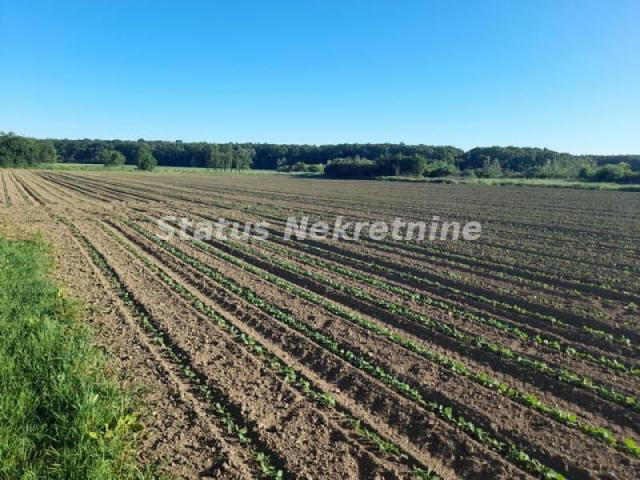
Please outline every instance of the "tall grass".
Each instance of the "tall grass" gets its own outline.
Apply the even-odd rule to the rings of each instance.
[[[135,418],[132,399],[105,371],[105,359],[91,343],[90,331],[79,322],[80,307],[63,296],[58,286],[50,278],[52,263],[49,246],[41,239],[15,240],[0,238],[0,479],[84,479],[146,478],[151,475],[137,468],[134,451],[136,432],[142,428]]]
[[[444,184],[467,184],[476,185],[532,187],[563,188],[590,190],[638,191],[640,191],[640,184],[630,184],[599,182],[593,182],[565,179],[520,178],[510,178],[506,177],[490,178],[484,178],[444,177],[426,178],[420,177],[387,177],[376,177],[376,180],[391,182],[425,183]]]

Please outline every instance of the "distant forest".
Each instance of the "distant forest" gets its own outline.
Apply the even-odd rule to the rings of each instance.
[[[376,144],[297,145],[254,143],[209,143],[205,142],[101,140],[36,139],[9,134],[0,133],[0,167],[23,167],[55,162],[64,163],[103,164],[110,166],[130,164],[149,170],[155,166],[196,167],[232,170],[252,169],[277,169],[281,171],[302,171],[321,172],[334,177],[423,176],[437,177],[446,176],[577,178],[594,181],[640,182],[640,155],[573,155],[542,148],[500,147],[479,147],[466,151],[450,146],[413,145],[384,143]]]

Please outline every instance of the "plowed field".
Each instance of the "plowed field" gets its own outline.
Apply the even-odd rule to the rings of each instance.
[[[179,478],[439,478],[443,479],[590,478],[639,479],[640,473],[640,194],[519,187],[458,186],[327,180],[270,175],[214,175],[187,173],[1,171],[0,213],[9,228],[43,231],[55,245],[60,277],[74,295],[86,299],[99,342],[113,356],[112,363],[126,382],[143,386],[146,391],[142,461],[161,461]],[[482,224],[482,237],[478,241],[286,240],[283,234],[288,216],[389,222],[398,216],[408,221],[426,221],[433,217]],[[156,219],[167,215],[198,221],[223,219],[240,224],[268,221],[268,239],[163,240]]]

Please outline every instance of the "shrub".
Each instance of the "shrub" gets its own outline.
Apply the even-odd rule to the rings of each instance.
[[[628,163],[623,162],[616,164],[608,164],[598,168],[583,168],[580,172],[579,177],[587,181],[602,182],[631,183],[640,183],[640,172],[634,171]]]
[[[126,158],[122,153],[116,150],[106,149],[102,149],[97,153],[98,163],[103,163],[105,167],[112,167],[121,166],[125,164]]]
[[[324,165],[322,164],[310,164],[312,165],[308,165],[308,172],[316,173],[320,173],[324,172]]]
[[[493,178],[502,177],[503,173],[502,169],[498,160],[494,159],[485,159],[482,168],[476,170],[476,175],[487,178]]]
[[[344,158],[340,158],[330,161],[326,166],[324,171],[327,176],[352,178],[365,177],[373,177],[380,174],[380,170],[376,162],[358,157],[353,158],[349,157]]]
[[[380,173],[378,174],[393,176],[422,176],[426,166],[426,161],[424,157],[417,155],[409,155],[397,154],[390,156],[386,155],[379,158],[377,162]]]
[[[136,152],[136,160],[137,168],[140,170],[152,171],[157,165],[157,162],[149,147],[145,144],[141,144]]]
[[[455,175],[460,174],[459,170],[456,165],[445,161],[436,161],[427,165],[424,170],[423,175],[427,177],[441,177]]]
[[[293,164],[288,164],[279,166],[276,170],[279,172],[309,172],[320,173],[324,171],[324,166],[321,164],[307,164],[300,162]]]

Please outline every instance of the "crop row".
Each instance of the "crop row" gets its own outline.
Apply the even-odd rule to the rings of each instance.
[[[11,199],[8,192],[6,181],[6,177],[5,173],[2,173],[2,181],[3,191],[5,206],[7,207],[11,206]]]
[[[300,392],[324,408],[330,408],[338,413],[342,421],[352,429],[357,434],[372,443],[378,451],[394,457],[410,466],[413,474],[416,478],[426,480],[436,480],[440,478],[435,471],[421,464],[393,442],[385,438],[360,419],[356,418],[346,407],[339,405],[331,394],[324,392],[318,387],[313,385],[312,381],[270,351],[254,337],[243,332],[227,320],[214,309],[200,300],[200,299],[136,249],[101,223],[96,223],[102,230],[143,263],[153,273],[191,306],[214,322],[216,326],[228,332],[242,346],[253,355],[261,359],[266,367],[292,385]]]
[[[28,204],[30,203],[26,197],[24,191],[20,188],[18,183],[14,174],[8,174],[10,179],[11,184],[15,193],[22,199],[22,201]],[[14,200],[16,200],[15,197]]]
[[[395,275],[419,284],[446,291],[467,298],[472,301],[486,304],[492,307],[509,310],[519,315],[526,315],[550,324],[564,328],[573,328],[573,326],[551,315],[534,311],[517,304],[495,298],[495,288],[492,287],[492,297],[490,297],[448,284],[433,280],[410,273],[411,269],[399,269],[383,264],[386,262],[370,262],[360,255],[356,255],[365,266],[387,274]],[[632,341],[623,335],[618,336],[582,322],[579,326],[584,333],[595,338],[627,347],[632,347]],[[325,246],[315,246],[310,242],[304,242],[304,248],[312,250],[321,255],[329,255],[333,258],[338,258],[353,262],[353,258],[342,255],[334,250],[327,251]],[[610,359],[597,357],[589,358],[585,354],[584,358],[621,371],[625,370],[632,371],[633,367],[627,368]],[[453,279],[457,285],[461,282],[465,284],[469,281],[461,277]],[[439,272],[443,274],[454,275],[449,272]],[[554,348],[553,343],[549,343],[550,347]],[[633,346],[637,351],[640,346]],[[392,253],[398,252],[388,249]]]
[[[32,189],[28,184],[23,176],[16,176],[15,181],[19,184],[20,188],[24,191],[25,195],[27,198],[29,203],[38,205],[42,206],[46,204],[46,203],[39,194]]]
[[[506,259],[504,253],[498,258],[489,258],[486,260],[479,260],[477,254],[474,254],[471,259],[467,254],[452,252],[448,244],[446,250],[433,245],[408,245],[404,243],[398,244],[391,242],[385,242],[389,245],[384,245],[387,249],[397,250],[397,247],[406,248],[417,253],[428,253],[430,257],[437,256],[447,260],[450,264],[455,263],[453,259],[457,260],[468,267],[467,263],[472,262],[475,269],[478,265],[479,261],[485,269],[492,271],[501,270],[508,272],[514,269],[522,274],[517,275],[516,278],[522,279],[523,275],[533,278],[543,279],[546,275],[551,282],[560,282],[566,285],[567,271],[560,274],[553,274],[548,271],[542,272],[538,271],[540,264],[540,259],[536,257],[535,267],[531,271],[521,272],[523,265],[522,259],[505,264]],[[593,275],[584,279],[576,279],[576,285],[571,285],[571,289],[581,286],[602,289],[602,294],[607,294],[608,289],[598,284],[592,282]],[[271,211],[269,206],[263,206],[261,211]],[[326,216],[327,212],[326,209],[318,212]],[[376,242],[376,246],[384,246],[380,243]],[[310,211],[306,208],[305,213]],[[354,214],[350,210],[349,214]]]
[[[484,445],[500,453],[506,458],[525,470],[550,479],[559,479],[564,477],[528,454],[515,445],[499,439],[486,430],[456,413],[452,407],[430,400],[428,394],[392,373],[386,368],[377,364],[365,355],[353,350],[323,331],[310,327],[290,313],[269,302],[250,289],[242,286],[220,272],[175,248],[131,222],[126,222],[131,228],[234,294],[266,313],[271,317],[296,331],[350,364],[376,378],[400,394],[468,434]]]
[[[475,297],[474,300],[481,301],[494,306],[501,304],[500,306],[511,309],[517,313],[523,314],[524,313],[535,316],[540,319],[549,321],[557,325],[562,325],[567,326],[567,324],[551,316],[528,311],[517,305],[512,305],[507,302],[503,302],[497,301],[493,298],[489,298],[469,292],[462,292],[454,287],[449,287],[461,293],[468,293],[470,298]],[[629,346],[631,341],[623,336],[617,337],[610,333],[604,331],[600,329],[591,327],[587,325],[582,326],[584,332],[595,337],[606,340]],[[178,198],[183,200],[194,201],[181,196],[170,196],[173,198]],[[615,363],[610,364],[615,368]],[[122,192],[123,190],[117,189],[117,191]],[[232,208],[226,206],[223,208]],[[198,203],[206,203],[202,202],[198,201]]]
[[[494,276],[501,274],[500,281],[516,281],[531,287],[550,289],[550,285],[558,285],[564,289],[566,294],[573,294],[575,289],[581,288],[591,294],[596,286],[582,287],[577,284],[566,283],[567,271],[559,274],[545,273],[531,273],[523,269],[521,264],[511,267],[501,265],[507,260],[506,255],[501,256],[501,260],[494,259],[490,262],[478,260],[478,255],[482,252],[476,252],[472,259],[462,255],[456,254],[448,250],[442,251],[431,245],[420,245],[405,243],[371,241],[363,238],[362,242],[377,250],[388,253],[397,254],[404,251],[420,255],[428,255],[428,261],[438,263],[447,269],[443,271],[438,271],[438,275],[447,277],[448,281],[464,285],[472,285],[478,281],[480,288],[486,288],[481,280],[474,280],[467,275],[459,275],[450,269],[455,268],[476,274],[482,269]],[[552,299],[546,300],[546,296],[540,296],[536,298],[527,300],[534,306],[539,304],[538,308],[562,310],[564,308]],[[490,288],[492,293],[498,292],[505,297],[517,298],[521,302],[523,293],[491,283]],[[573,304],[570,313],[575,316],[590,317],[592,310],[587,311]],[[612,297],[626,296],[614,291],[609,292],[606,288],[597,287],[599,293]],[[271,217],[275,220],[282,222],[278,217]],[[450,247],[450,242],[446,245]]]
[[[614,389],[598,384],[591,379],[561,367],[552,366],[542,361],[533,359],[515,352],[508,347],[488,340],[480,335],[470,334],[462,331],[452,324],[439,320],[435,320],[409,308],[374,296],[359,288],[348,286],[305,269],[299,269],[298,273],[302,273],[336,290],[344,292],[369,303],[381,309],[416,322],[428,328],[468,344],[474,345],[501,357],[511,360],[521,365],[568,384],[592,391],[599,396],[625,407],[640,411],[640,403],[636,397],[622,394]]]
[[[230,207],[224,206],[223,208],[232,208]],[[185,200],[187,199],[185,198],[184,198]],[[184,197],[179,197],[182,198]],[[192,199],[191,201],[193,201]],[[218,205],[217,203],[216,205]],[[200,203],[200,202],[199,201],[199,203]],[[237,208],[237,205],[236,206]],[[274,216],[274,218],[275,218],[275,217]],[[381,246],[381,245],[380,244],[380,246]],[[449,252],[448,251],[448,253],[449,253]]]
[[[439,254],[444,260],[438,260],[430,256],[428,261],[446,269],[438,271],[438,275],[445,277],[448,281],[483,289],[489,288],[492,292],[499,293],[502,297],[522,300],[526,297],[526,301],[533,308],[558,311],[560,315],[568,313],[580,317],[594,316],[595,312],[586,309],[577,303],[573,303],[568,306],[558,302],[557,298],[565,299],[569,296],[583,300],[594,294],[594,286],[580,286],[576,284],[570,284],[566,281],[567,273],[555,274],[545,271],[544,278],[539,274],[532,274],[522,268],[522,265],[508,269],[496,266],[489,268],[487,263],[477,260],[473,263],[462,262],[449,259],[447,255]],[[375,246],[376,249],[392,254],[399,254],[399,248],[381,244]],[[616,292],[611,292],[607,297],[619,298],[627,296]],[[545,295],[527,295],[530,291],[544,291]],[[419,261],[426,261],[421,258],[415,258]],[[502,258],[506,262],[506,253]],[[508,283],[510,288],[503,286]],[[601,296],[603,291],[598,292]]]
[[[609,287],[580,278],[573,278],[565,271],[561,272],[553,269],[540,270],[540,259],[536,257],[537,263],[536,268],[524,266],[520,258],[516,259],[508,256],[507,252],[503,251],[501,257],[487,256],[486,260],[476,254],[472,257],[449,250],[443,251],[430,246],[410,245],[409,250],[420,255],[435,255],[446,261],[446,266],[452,266],[467,270],[472,269],[506,275],[502,278],[513,279],[534,286],[542,288],[546,286],[560,287],[571,291],[575,290],[601,294],[610,297],[617,298],[622,293]],[[381,249],[388,251],[397,251],[398,245],[380,245]]]
[[[463,266],[460,268],[470,268],[467,264],[470,260],[466,258],[466,255],[457,255],[449,250],[450,245],[446,244],[448,249],[444,252],[437,248],[431,245],[418,247],[414,245],[409,246],[402,244],[398,245],[394,244],[384,245],[380,242],[376,242],[371,246],[387,251],[397,251],[398,248],[407,248],[417,252],[424,250],[430,254],[429,261],[434,261],[434,256],[448,259],[447,268],[456,263]],[[531,275],[526,272],[521,272],[522,262],[517,262],[514,267],[509,267],[508,271],[513,270],[515,267],[519,273],[515,278],[519,281],[525,281],[523,277],[533,278],[542,274]],[[484,266],[490,270],[503,269],[494,262],[503,263],[496,259],[493,259],[492,262],[484,262]],[[566,284],[567,273],[565,272],[559,275],[550,274],[550,277],[557,279],[553,283],[561,282]],[[473,257],[473,268],[477,269],[478,251]],[[465,263],[460,264],[452,259],[451,255],[456,255],[456,258]],[[570,285],[571,289],[576,288],[578,285]],[[542,301],[544,298],[538,298],[537,301]],[[503,254],[500,258],[505,258]],[[602,293],[606,293],[605,288]],[[618,293],[612,293],[614,296]],[[537,265],[540,265],[538,260]]]
[[[224,393],[209,383],[206,377],[192,366],[188,355],[177,346],[173,342],[163,329],[153,318],[144,305],[127,289],[119,276],[93,244],[71,223],[59,217],[61,222],[68,226],[76,239],[82,244],[94,263],[109,282],[113,290],[125,305],[144,330],[164,352],[167,357],[179,370],[184,380],[193,385],[204,400],[211,405],[219,420],[229,434],[234,436],[251,451],[261,474],[265,478],[280,480],[284,478],[284,470],[276,465],[275,457],[260,441],[256,434],[250,430],[243,419],[239,409],[231,407]]]
[[[208,244],[191,237],[190,243],[200,249],[220,259],[257,276],[283,289],[317,305],[332,314],[339,316],[383,337],[407,349],[428,360],[469,379],[482,386],[498,393],[570,427],[575,428],[592,437],[619,450],[640,457],[640,448],[633,439],[618,440],[613,433],[606,429],[578,419],[576,415],[544,403],[535,395],[521,391],[484,373],[473,371],[463,364],[437,352],[428,349],[409,338],[368,320],[354,312],[347,310],[323,297],[283,279],[280,277],[226,253]],[[309,273],[307,269],[301,269],[289,262],[270,256],[269,261],[278,266],[298,274]],[[130,227],[150,240],[152,235],[137,224],[129,223]],[[243,250],[251,255],[257,255],[249,248],[239,242],[235,248]]]
[[[201,184],[197,187],[211,194],[221,194],[225,196],[236,195],[243,195],[252,201],[259,197],[261,204],[267,202],[273,203],[284,202],[288,205],[295,203],[305,205],[305,208],[311,208],[318,205],[318,199],[323,206],[344,209],[344,204],[331,195],[322,195],[312,192],[313,199],[307,192],[303,195],[288,192],[284,195],[280,189],[261,190],[253,188],[249,191],[241,186],[234,186],[217,184],[214,190]],[[477,195],[467,199],[460,204],[455,204],[450,196],[446,196],[447,202],[437,202],[443,200],[439,195],[429,196],[427,192],[421,192],[420,198],[425,206],[435,207],[444,215],[448,214],[462,220],[475,220],[487,213],[493,213],[494,209],[503,205],[493,202],[479,205]],[[364,213],[393,216],[399,208],[406,213],[407,218],[420,218],[424,216],[424,208],[416,205],[416,201],[403,201],[405,197],[393,199],[393,209],[382,208],[384,203],[350,197],[349,202],[349,211],[358,211]],[[517,213],[513,214],[513,209],[509,208],[500,212],[499,225],[504,229],[510,229],[519,224],[529,231],[531,226],[539,227],[540,223],[523,222],[522,216]],[[541,225],[547,225],[549,221],[549,205],[543,208],[527,203],[526,207],[529,213],[538,210],[540,214],[530,219],[540,220]],[[461,209],[462,204],[466,207],[472,206],[476,207],[473,216],[465,216],[465,209]],[[574,224],[568,220],[560,226],[570,226]],[[594,226],[592,222],[587,222],[583,225],[590,228]],[[576,209],[563,209],[570,213],[575,213]],[[194,188],[193,184],[190,180],[189,187]],[[520,237],[520,232],[516,232],[516,236]],[[593,211],[598,211],[595,205]],[[574,228],[569,231],[574,234]],[[591,228],[588,232],[593,232]]]
[[[591,379],[562,367],[551,366],[545,362],[521,355],[507,347],[488,340],[482,336],[470,334],[462,331],[450,323],[430,318],[404,306],[373,296],[359,288],[349,286],[325,277],[308,269],[299,269],[299,273],[326,285],[333,289],[344,293],[375,306],[394,315],[398,315],[416,323],[467,344],[473,345],[498,356],[513,361],[522,366],[538,372],[550,378],[590,391],[603,398],[625,407],[640,411],[640,403],[636,397],[619,392],[612,388],[596,383]]]
[[[334,272],[344,276],[401,296],[409,300],[417,302],[430,307],[434,307],[449,313],[454,313],[462,318],[489,326],[506,333],[517,339],[532,342],[566,354],[571,357],[577,357],[587,361],[635,376],[640,377],[640,368],[635,368],[603,355],[597,357],[588,352],[579,351],[574,347],[563,345],[557,340],[550,340],[539,334],[532,335],[517,326],[510,325],[497,319],[475,314],[464,310],[452,303],[437,299],[384,281],[338,264],[327,262],[291,249],[284,248],[267,241],[260,241],[260,245],[267,249],[288,257],[293,257],[306,264]],[[405,272],[393,271],[393,273],[414,281],[422,281],[422,278]],[[392,270],[383,266],[372,263],[365,266],[388,272]],[[340,255],[336,254],[335,259],[344,258]]]
[[[215,189],[206,188],[202,185],[194,185],[190,178],[188,188],[185,187],[179,188],[179,182],[173,182],[172,188],[192,192],[195,188],[202,191],[206,191],[209,195],[206,195],[209,197],[213,195],[219,195],[223,194],[227,198],[226,192],[239,192],[245,195],[250,199],[254,201],[258,192],[253,189],[249,192],[240,188],[235,188],[229,189],[227,185],[216,185]],[[439,205],[439,206],[445,213],[448,212],[453,216],[464,215],[460,208],[451,207],[450,203]],[[521,220],[521,216],[518,216],[503,222],[499,222],[510,229],[513,228],[514,222],[513,220]],[[269,191],[261,198],[265,198],[269,202],[273,203],[273,197],[278,193],[273,191]],[[401,204],[394,202],[394,206],[403,208],[403,211],[411,212],[412,203],[407,203],[406,208]],[[324,205],[331,200],[336,198],[324,196],[325,197],[320,197],[322,201],[322,205]],[[528,238],[535,235],[531,232],[530,224],[525,224]],[[309,201],[307,196],[307,203],[314,206],[318,205],[317,197],[315,194],[313,201]],[[554,233],[554,239],[557,239],[558,232],[557,228],[548,229]],[[544,208],[544,217],[540,217],[548,221],[548,209]],[[368,211],[372,210],[370,202],[363,202],[363,205],[366,205]],[[522,239],[522,231],[518,231],[512,234]],[[549,237],[543,237],[543,245],[548,245]],[[423,216],[422,210],[418,209],[415,214],[419,217]],[[149,186],[149,184],[156,185],[155,182],[146,182],[143,184]],[[163,182],[162,188],[166,191],[167,184]],[[532,206],[527,204],[527,209],[535,208]],[[573,229],[570,233],[572,234],[572,238],[575,238]],[[473,216],[473,220],[477,220],[477,214]],[[354,206],[353,202],[350,202],[350,207]],[[388,214],[394,214],[398,212],[390,212]],[[608,261],[603,263],[609,265]],[[508,211],[501,213],[508,214]],[[291,201],[287,200],[288,205]],[[589,227],[593,226],[590,222]],[[105,180],[102,177],[100,181]],[[491,210],[486,210],[487,212],[491,212]],[[156,195],[159,194],[156,190]],[[86,181],[86,178],[82,179]],[[260,202],[261,204],[266,202]],[[540,226],[537,223],[536,226]],[[287,199],[289,199],[288,194]],[[465,205],[469,205],[465,203]]]

